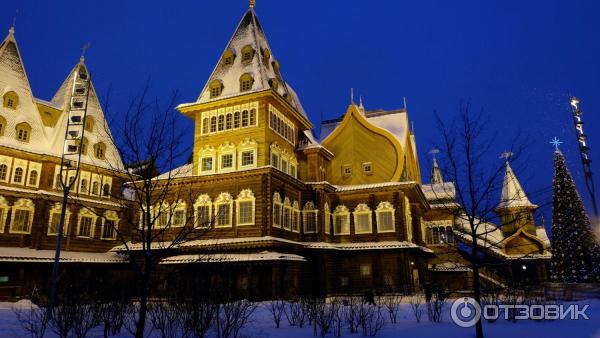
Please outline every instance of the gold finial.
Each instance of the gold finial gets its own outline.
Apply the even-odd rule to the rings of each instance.
[[[250,8],[254,8],[256,3],[256,0],[249,0],[249,6]]]
[[[81,49],[82,51],[80,58],[80,62],[84,62],[85,58],[85,54],[86,50],[90,48],[91,46],[92,45],[88,42],[86,43],[85,43]]]

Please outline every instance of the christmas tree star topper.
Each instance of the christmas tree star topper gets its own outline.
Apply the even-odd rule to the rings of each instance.
[[[559,146],[564,142],[560,141],[557,137],[554,137],[549,143],[553,145],[557,151],[559,150]]]

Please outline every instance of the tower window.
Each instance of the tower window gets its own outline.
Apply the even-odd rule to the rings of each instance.
[[[241,165],[244,166],[249,166],[254,164],[254,151],[250,150],[248,151],[244,151],[242,152],[242,156]]]
[[[249,118],[248,111],[246,110],[245,109],[242,113],[242,127],[246,127],[248,126]]]
[[[232,114],[230,113],[229,112],[226,116],[226,129],[228,130],[232,128]]]
[[[234,114],[234,128],[236,128],[236,129],[240,127],[240,112],[238,111],[237,110]]]
[[[210,132],[216,132],[217,126],[217,118],[214,116],[212,116],[210,122]]]
[[[352,169],[351,165],[347,164],[342,166],[342,176],[344,177],[348,177],[352,175]]]
[[[246,91],[251,90],[253,83],[253,79],[251,75],[247,74],[243,74],[240,78],[240,91]]]
[[[252,60],[254,55],[254,50],[251,45],[246,45],[248,46],[243,47],[242,52],[242,62],[248,62]]]
[[[101,159],[105,159],[105,157],[106,147],[104,143],[100,142],[101,143],[97,143],[94,147],[94,151],[96,158]]]
[[[16,138],[20,141],[25,142],[29,142],[30,138],[31,131],[31,127],[27,123],[23,122],[24,123],[19,123],[16,127]]]
[[[223,56],[223,64],[226,65],[232,65],[234,61],[235,55],[232,50],[228,49],[229,50],[226,50]]]
[[[227,155],[222,155],[221,160],[221,169],[225,169],[232,168],[233,166],[233,154],[225,154]]]
[[[221,94],[223,87],[223,85],[221,81],[219,80],[214,80],[210,83],[209,87],[210,93],[210,98],[214,98],[219,96]]]
[[[13,91],[9,91],[11,92],[6,93],[3,98],[3,105],[5,108],[16,109],[18,105],[18,99],[19,101],[17,94]]]
[[[93,117],[87,116],[85,118],[85,130],[89,132],[93,132],[94,125],[94,121]]]
[[[363,164],[362,162],[363,173],[366,175],[371,175],[373,174],[372,163],[370,162],[364,162]]]

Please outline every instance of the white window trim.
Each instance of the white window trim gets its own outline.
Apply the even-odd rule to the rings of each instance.
[[[214,224],[215,222],[214,228],[227,228],[233,226],[232,222],[233,206],[233,199],[229,193],[221,193],[215,200],[214,205],[215,218]],[[219,224],[219,208],[223,205],[229,205],[228,223],[224,224]]]
[[[382,202],[380,202],[375,212],[376,214],[377,232],[380,233],[388,233],[395,232],[396,230],[395,214],[395,210],[392,206],[392,204],[386,201]],[[391,212],[392,214],[392,229],[388,230],[382,230],[380,227],[381,222],[380,219],[380,215],[385,212]]]
[[[60,203],[56,203],[49,213],[48,225],[47,234],[49,236],[57,236],[58,234],[58,229],[57,227],[57,232],[53,233],[54,232],[51,232],[52,221],[52,217],[55,213],[56,214],[60,215],[62,210],[62,206]],[[68,208],[66,209],[65,218],[63,232],[63,236],[64,236],[69,233],[68,232],[69,218],[70,220],[71,213]]]
[[[4,180],[0,180],[0,182],[9,183],[11,178],[12,170],[12,158],[7,156],[4,156],[0,155],[0,164],[3,164],[7,166],[6,176]]]
[[[194,210],[194,228],[210,228],[212,219],[212,213],[213,209],[212,206],[212,202],[210,198],[207,194],[201,194],[196,200],[196,201],[193,206]],[[208,215],[209,220],[207,224],[200,226],[199,224],[199,220],[200,222],[198,211],[198,207],[204,207],[202,206],[207,206],[209,210]]]
[[[324,233],[330,235],[331,233],[331,214],[330,209],[328,203],[325,203],[324,208]]]
[[[199,155],[198,170],[198,175],[207,175],[214,174],[216,171],[217,162],[216,157],[216,150],[211,146],[206,146],[200,151]],[[210,170],[203,170],[202,163],[204,158],[212,158],[212,169]]]
[[[354,219],[355,230],[355,234],[368,234],[373,232],[372,225],[372,212],[370,208],[365,204],[361,202],[355,209],[353,213]],[[359,224],[358,220],[360,215],[368,215],[368,230],[359,231]]]
[[[236,218],[236,226],[250,226],[255,224],[255,219],[256,215],[255,210],[255,197],[253,193],[250,189],[244,189],[238,194],[238,198],[236,200],[236,211],[237,209]],[[248,223],[242,223],[240,220],[241,212],[240,203],[243,202],[252,202],[252,221]]]
[[[78,219],[76,233],[76,237],[81,238],[88,238],[93,239],[94,237],[96,224],[97,220],[97,216],[93,213],[86,209],[79,210]],[[90,231],[90,236],[87,236],[79,235],[80,233],[81,221],[83,217],[88,217],[92,218],[91,226]]]
[[[27,174],[27,178],[25,184],[26,186],[31,187],[35,187],[35,188],[39,187],[40,180],[42,173],[42,165],[39,163],[30,161],[29,164]],[[32,171],[36,171],[37,173],[36,183],[32,184],[29,183]]]
[[[258,146],[256,141],[251,139],[245,139],[245,140],[241,142],[238,146],[238,160],[239,168],[253,168],[257,167]],[[247,151],[252,151],[253,153],[253,163],[249,165],[242,165],[243,161],[242,160],[242,156],[244,152],[249,152]]]
[[[292,221],[291,228],[292,232],[300,233],[301,231],[301,218],[302,218],[301,214],[301,210],[299,209],[299,205],[297,201],[292,202]],[[295,226],[296,229],[294,229],[294,224]]]
[[[220,145],[217,158],[218,158],[218,173],[226,173],[235,171],[237,169],[237,165],[236,146],[228,142],[224,142],[226,143]],[[232,155],[232,164],[230,168],[222,168],[222,159],[224,155]]]
[[[14,163],[12,172],[10,176],[11,176],[11,184],[24,185],[25,185],[27,176],[27,161],[23,162],[20,162],[24,160],[15,159],[15,163]],[[15,173],[18,168],[21,168],[23,172],[21,178],[21,182],[15,182]]]
[[[231,106],[225,108],[221,108],[210,111],[203,112],[201,116],[201,123],[200,135],[207,135],[221,133],[230,131],[258,126],[259,116],[259,106],[258,102],[252,102],[239,105]],[[248,111],[248,122],[250,122],[250,112],[254,109],[255,115],[254,124],[249,124],[246,126],[242,126],[241,119],[242,121],[242,113],[244,110]],[[214,132],[210,132],[210,121],[212,117],[215,117],[217,121],[217,126]],[[229,129],[226,128],[226,118],[227,114],[232,114],[232,127]],[[218,130],[218,119],[222,114],[224,121],[224,126],[223,130]],[[240,120],[239,126],[235,128],[235,112],[239,112]],[[207,132],[204,134],[204,119],[208,117],[208,123]]]
[[[111,210],[105,212],[105,216],[102,218],[102,222],[100,234],[100,239],[103,240],[116,240],[117,238],[117,232],[119,228],[119,224],[120,220],[117,213]],[[110,238],[106,237],[104,237],[104,229],[107,220],[113,221],[115,225],[114,233],[114,237]]]
[[[0,233],[4,233],[6,225],[7,215],[9,211],[10,208],[6,200],[3,196],[0,196],[0,209],[4,211],[0,217]]]
[[[171,227],[183,227],[186,225],[187,221],[187,205],[182,199],[171,205],[172,210],[171,213]],[[177,211],[183,211],[183,223],[181,224],[175,224],[175,215]]]
[[[283,205],[282,220],[282,226],[285,230],[289,231],[293,228],[291,227],[292,217],[292,209],[291,204],[289,198],[285,197]],[[286,223],[286,215],[288,215],[289,214],[288,220]]]
[[[273,208],[271,217],[272,219],[272,226],[276,228],[281,228],[283,227],[282,223],[283,217],[283,204],[280,197],[279,193],[275,192],[273,196]],[[275,206],[278,206],[280,211],[278,220],[275,219]]]
[[[333,214],[333,229],[334,235],[349,235],[350,233],[350,213],[348,209],[343,205],[338,205],[334,211]],[[344,231],[336,232],[336,216],[342,216],[347,219],[346,220],[346,231]]]
[[[9,233],[20,234],[30,234],[31,232],[32,225],[35,211],[35,207],[32,201],[28,199],[20,199],[11,207],[11,222],[9,230]],[[24,210],[30,212],[29,222],[27,231],[13,230],[14,222],[16,218],[15,215],[17,210]]]

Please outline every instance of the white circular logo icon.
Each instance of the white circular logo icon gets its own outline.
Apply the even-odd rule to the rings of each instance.
[[[479,319],[481,315],[481,308],[479,304],[472,298],[468,297],[464,297],[454,301],[451,308],[451,317],[454,323],[462,327],[470,327],[474,325]]]

